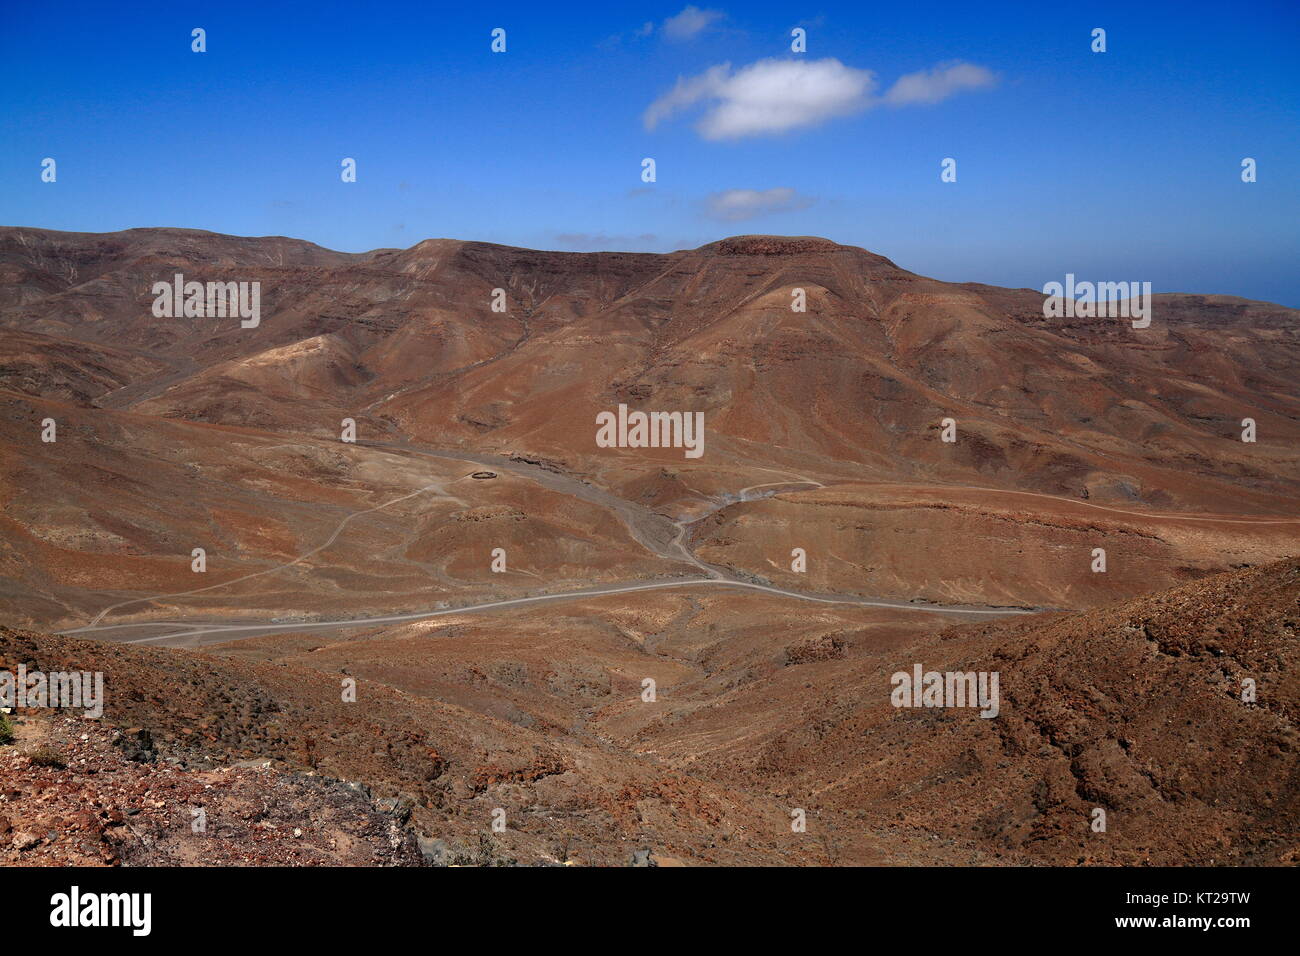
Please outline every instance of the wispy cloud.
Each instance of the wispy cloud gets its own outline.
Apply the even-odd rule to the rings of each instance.
[[[712,218],[729,222],[741,221],[766,214],[804,209],[814,202],[813,198],[800,195],[794,189],[787,187],[777,187],[765,190],[733,189],[711,194],[705,201],[707,214]]]
[[[901,76],[886,93],[883,99],[887,104],[897,106],[918,103],[936,103],[960,91],[995,86],[996,76],[989,70],[975,64],[956,62],[938,66],[928,71],[921,71]]]
[[[637,235],[612,235],[603,233],[556,233],[554,239],[563,248],[576,251],[632,250],[638,251],[657,248],[663,245],[656,234],[648,233]]]
[[[607,49],[619,47],[625,40],[638,41],[647,39],[657,34],[663,39],[673,42],[684,42],[694,39],[725,18],[726,14],[718,10],[700,8],[689,4],[679,13],[666,19],[657,26],[654,21],[646,21],[639,27],[629,32],[616,34],[601,41],[597,46]]]
[[[721,11],[699,8],[693,5],[688,5],[678,14],[665,20],[662,26],[662,31],[665,38],[678,42],[693,39],[715,22],[721,19],[724,15]]]
[[[709,104],[695,128],[707,140],[721,140],[780,133],[811,127],[884,104],[894,106],[937,102],[961,90],[992,86],[997,80],[992,72],[975,64],[951,63],[902,77],[882,96],[877,95],[877,75],[871,70],[850,67],[831,57],[822,60],[764,59],[734,71],[730,63],[719,64],[696,76],[679,78],[674,87],[651,103],[642,116],[648,131],[675,114],[702,102]]]

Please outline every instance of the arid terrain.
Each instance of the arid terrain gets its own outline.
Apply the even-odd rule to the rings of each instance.
[[[1120,318],[1045,318],[1041,292],[927,280],[873,253],[809,237],[742,236],[671,254],[551,253],[445,239],[351,255],[284,238],[241,238],[174,228],[82,235],[8,226],[0,243],[0,669],[103,671],[108,697],[101,720],[28,708],[13,715],[14,744],[0,747],[0,862],[113,863],[1026,864],[1295,864],[1300,850],[1297,624],[1300,619],[1300,310],[1224,296],[1157,294],[1149,329]],[[890,676],[914,668],[1000,674],[1001,710],[894,706]],[[601,447],[596,416],[619,409],[704,414],[702,455],[677,447]],[[247,329],[232,315],[155,316],[153,285],[185,281],[261,283],[261,321]],[[206,810],[207,831],[191,831],[193,807]]]

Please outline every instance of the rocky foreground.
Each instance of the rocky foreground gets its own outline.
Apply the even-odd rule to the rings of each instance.
[[[856,609],[799,622],[735,623],[739,597],[699,599],[674,623],[624,610],[605,618],[584,608],[557,625],[525,615],[402,630],[324,646],[299,637],[190,651],[121,646],[0,628],[0,668],[104,671],[107,702],[102,720],[29,709],[14,715],[14,742],[0,747],[0,860],[6,863],[357,864],[829,864],[1288,865],[1300,862],[1300,642],[1300,559],[1232,572],[1092,611],[943,627],[915,614],[906,625]],[[918,662],[927,668],[998,671],[1002,694],[999,716],[986,720],[970,709],[891,707],[890,675]],[[619,672],[659,674],[660,701],[646,706]],[[614,658],[602,619],[614,623],[640,650]],[[358,674],[358,704],[340,700],[340,680]],[[807,830],[792,832],[791,808],[805,811]],[[204,810],[206,831],[194,833],[195,808]],[[1097,808],[1107,814],[1104,832],[1091,828]],[[491,829],[499,809],[507,829]]]
[[[201,768],[207,761],[191,764],[158,755],[147,730],[124,732],[72,716],[34,716],[17,721],[14,744],[0,751],[0,864],[8,865],[149,866],[417,865],[423,862],[415,837],[401,813],[381,807],[366,787],[309,774],[242,765]]]

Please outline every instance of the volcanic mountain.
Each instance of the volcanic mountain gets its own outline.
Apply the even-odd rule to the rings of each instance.
[[[0,229],[0,436],[4,531],[0,583],[20,624],[71,627],[122,601],[203,588],[173,610],[309,614],[323,606],[372,613],[416,610],[430,590],[446,602],[592,583],[700,573],[684,551],[641,541],[679,536],[696,558],[757,583],[892,599],[1076,608],[1295,552],[1300,484],[1297,310],[1222,296],[1156,295],[1149,329],[1120,318],[1045,319],[1041,293],[926,280],[875,254],[815,238],[741,236],[671,255],[543,252],[451,240],[427,240],[407,249],[345,255],[286,238],[240,238],[180,229],[139,229],[103,235]],[[678,448],[599,448],[595,417],[618,409],[704,414],[707,451],[695,460]],[[197,282],[260,282],[262,316],[254,329],[228,317],[155,318],[153,286],[178,274]],[[493,483],[468,481],[467,454],[516,463]],[[487,571],[493,546],[510,553],[508,574]],[[190,571],[194,547],[208,553],[207,578]],[[142,601],[109,616],[129,620],[156,606]],[[538,474],[565,475],[569,488],[547,488]],[[58,422],[58,441],[41,442],[44,420]],[[1094,548],[1107,551],[1107,573],[1092,571]],[[807,553],[806,572],[791,571],[792,549]],[[1242,441],[1245,418],[1255,421],[1256,442]],[[355,422],[356,444],[342,441],[346,418]]]
[[[0,804],[0,859],[128,862],[418,862],[417,836],[430,859],[615,863],[637,858],[690,863],[1295,862],[1295,670],[1300,479],[1300,311],[1226,296],[1156,294],[1149,328],[1105,317],[1047,318],[1041,292],[928,280],[864,250],[809,237],[741,236],[670,254],[554,253],[445,239],[351,255],[284,238],[241,238],[173,228],[85,234],[0,228],[0,626],[0,664],[105,672],[108,699],[102,724],[82,736],[67,718],[21,711]],[[915,669],[1002,676],[999,713],[897,705],[890,680]],[[675,442],[597,441],[603,413],[703,419],[701,456]],[[181,803],[207,790],[230,828],[201,847],[178,837]],[[103,818],[63,821],[80,842],[49,847],[15,818],[64,819],[80,802],[103,808]],[[208,307],[207,284],[258,284],[257,321]],[[189,317],[158,315],[156,289],[201,283]],[[248,814],[259,787],[283,795],[276,820]],[[157,740],[149,767],[121,753]],[[262,852],[241,854],[246,832],[265,836]]]
[[[414,438],[485,451],[522,449],[589,471],[609,465],[590,440],[594,415],[620,402],[651,409],[703,411],[718,455],[735,466],[792,457],[809,467],[880,479],[957,480],[1150,505],[1218,506],[1225,495],[1262,514],[1296,491],[1296,310],[1221,296],[1157,295],[1150,329],[1111,318],[1046,319],[1039,292],[937,282],[906,272],[881,256],[814,238],[738,237],[672,255],[546,252],[432,239],[406,250],[344,255],[286,239],[241,239],[182,230],[134,230],[102,237],[10,228],[0,234],[0,266],[7,277],[0,323],[27,334],[4,369],[30,392],[49,397],[90,396],[96,405],[195,421],[337,435],[341,416]],[[201,281],[261,281],[264,319],[254,330],[224,318],[158,320],[151,314],[151,285],[176,273]],[[934,439],[943,417],[954,417],[964,439],[946,449]],[[1258,442],[1240,442],[1242,417],[1256,419]],[[806,297],[806,312],[791,308],[796,288]]]

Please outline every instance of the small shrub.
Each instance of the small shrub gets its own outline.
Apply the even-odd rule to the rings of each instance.
[[[8,745],[12,743],[14,739],[14,733],[12,724],[7,715],[0,714],[0,745]]]
[[[32,765],[59,769],[66,769],[66,762],[61,754],[48,746],[44,746],[32,751],[27,755]]]
[[[495,841],[484,834],[480,834],[478,838],[478,845],[476,849],[461,848],[451,858],[449,865],[467,867],[509,867],[518,865],[516,858],[505,856],[499,853]]]

